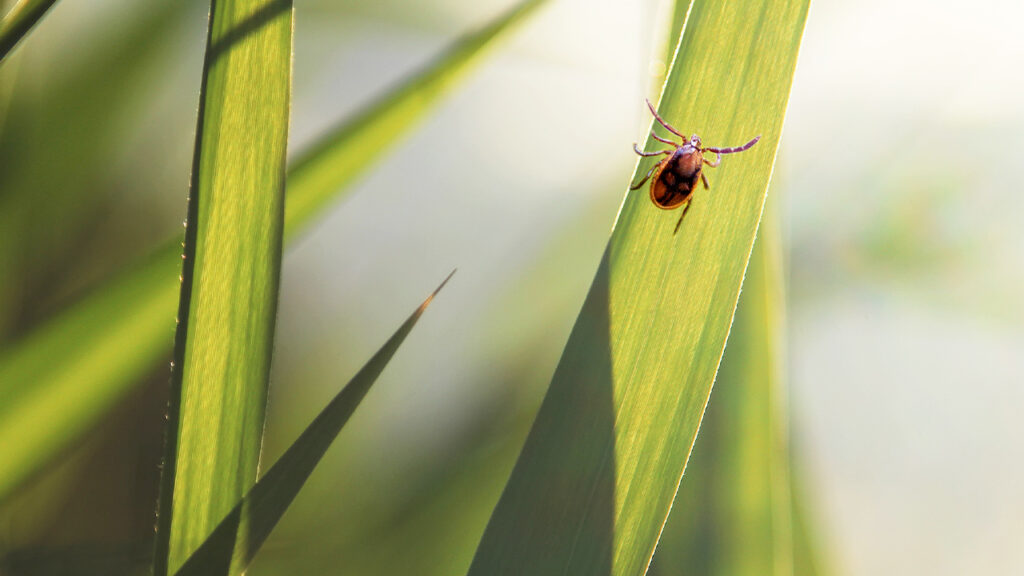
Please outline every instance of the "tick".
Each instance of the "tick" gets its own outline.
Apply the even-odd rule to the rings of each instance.
[[[655,164],[639,182],[629,188],[635,191],[653,177],[650,186],[650,198],[655,205],[664,210],[673,210],[681,206],[685,206],[673,233],[677,232],[691,204],[693,193],[698,181],[702,181],[705,190],[710,188],[708,180],[702,169],[705,164],[711,167],[717,167],[721,161],[721,155],[745,151],[755,145],[760,139],[760,135],[741,146],[728,148],[702,147],[701,138],[695,133],[689,139],[660,117],[648,99],[647,104],[655,119],[670,132],[683,139],[679,144],[669,139],[661,138],[652,130],[651,137],[670,146],[674,149],[649,152],[642,152],[634,142],[634,151],[642,157],[667,156]],[[715,153],[715,160],[711,161],[704,157],[705,152]]]

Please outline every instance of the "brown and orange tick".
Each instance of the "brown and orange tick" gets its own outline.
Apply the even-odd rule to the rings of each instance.
[[[652,131],[650,136],[660,142],[670,145],[674,149],[649,152],[642,152],[634,142],[634,150],[639,156],[648,157],[663,155],[668,156],[655,164],[639,182],[629,188],[634,191],[654,176],[650,186],[650,198],[655,205],[666,210],[672,210],[686,204],[673,233],[677,232],[691,204],[695,187],[700,179],[706,190],[710,188],[707,178],[703,171],[703,166],[716,167],[721,163],[721,155],[745,151],[755,145],[760,139],[760,135],[741,146],[727,148],[703,147],[699,136],[694,134],[689,139],[661,118],[648,99],[647,104],[655,119],[670,132],[680,137],[683,141],[678,144],[671,140],[660,137]],[[715,161],[710,161],[704,157],[705,151],[716,154]]]

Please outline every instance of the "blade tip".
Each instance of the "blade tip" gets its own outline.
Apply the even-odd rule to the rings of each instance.
[[[418,309],[417,314],[421,314],[455,274],[458,268],[454,268],[435,290],[425,299]]]

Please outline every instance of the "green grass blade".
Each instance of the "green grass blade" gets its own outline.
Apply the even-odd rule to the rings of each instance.
[[[780,135],[809,1],[803,0],[726,3],[695,0],[663,92],[659,113],[682,130],[700,133],[706,143],[731,146],[761,133],[761,143],[743,154],[726,158],[720,168],[710,171],[713,191],[697,191],[695,203],[677,236],[672,234],[679,214],[654,208],[645,189],[628,194],[598,271],[528,439],[475,556],[470,575],[529,574],[635,575],[646,572],[700,424],[725,344],[765,198]],[[642,177],[651,163],[642,161],[634,178]]]
[[[57,0],[22,0],[14,5],[0,20],[0,65],[15,47],[41,19]]]
[[[127,270],[0,355],[0,462],[0,501],[56,455],[130,391],[143,373],[166,356],[172,339],[181,251],[180,238],[172,238],[148,261]],[[330,187],[349,184],[371,166],[345,160],[348,154],[364,154],[368,149],[359,142],[362,137],[373,138],[378,152],[408,133],[423,114],[465,76],[477,59],[473,57],[504,37],[537,1],[529,0],[478,32],[462,39],[442,57],[393,92],[383,96],[374,110],[335,130],[294,163],[299,167],[289,171],[285,223],[286,242],[308,226],[312,216],[327,210],[327,202],[342,198],[346,189]]]
[[[691,572],[715,576],[784,576],[793,574],[793,550],[787,428],[782,372],[783,312],[781,254],[775,222],[766,209],[766,221],[759,230],[728,343],[715,384],[715,392],[707,408],[696,443],[649,573],[654,576]]]
[[[650,576],[672,575],[681,573],[782,575],[793,574],[789,487],[783,483],[790,477],[782,368],[784,335],[783,263],[776,202],[770,195],[752,254],[732,328],[715,384],[715,392],[702,420],[700,434],[687,464],[685,481],[681,484],[648,572]],[[686,6],[677,4],[674,22],[681,25],[680,14]]]
[[[213,0],[201,93],[194,163],[190,194],[166,448],[161,489],[155,573],[174,572],[206,538],[256,479],[262,438],[276,314],[283,237],[285,167],[290,105],[292,50],[292,5],[290,0]]]
[[[441,284],[413,313],[383,346],[322,411],[281,457],[233,508],[227,516],[177,572],[177,576],[216,576],[239,574],[244,570],[298,493],[334,440],[432,300],[450,279],[453,272]]]

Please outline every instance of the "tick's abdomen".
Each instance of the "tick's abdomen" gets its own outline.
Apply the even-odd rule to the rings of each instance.
[[[672,209],[682,204],[691,194],[699,179],[702,166],[702,154],[698,151],[689,146],[684,146],[674,152],[672,156],[668,159],[651,188],[651,197],[655,204],[666,209]]]

